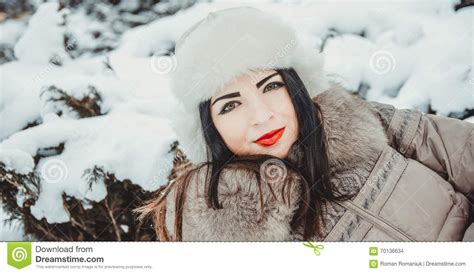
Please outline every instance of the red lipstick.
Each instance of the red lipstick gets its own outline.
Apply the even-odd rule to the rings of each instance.
[[[265,146],[270,146],[276,143],[282,136],[285,130],[285,127],[274,130],[273,130],[263,135],[255,141],[254,142],[260,145]]]

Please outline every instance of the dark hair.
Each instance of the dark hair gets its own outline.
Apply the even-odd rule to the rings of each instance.
[[[275,69],[282,77],[286,85],[296,113],[299,126],[297,145],[302,147],[302,159],[295,163],[289,159],[280,159],[290,171],[294,172],[300,176],[302,195],[299,201],[298,208],[290,224],[293,231],[303,226],[303,239],[309,240],[316,235],[320,235],[324,224],[322,216],[323,212],[322,208],[324,201],[341,200],[348,200],[350,196],[339,193],[330,182],[330,169],[327,151],[327,145],[320,108],[317,103],[313,101],[300,78],[293,68]],[[221,172],[226,167],[231,165],[251,171],[255,174],[260,191],[261,187],[260,166],[266,161],[276,157],[268,155],[237,156],[230,151],[214,125],[211,118],[210,100],[206,100],[199,105],[199,109],[203,136],[207,145],[207,161],[198,165],[194,172],[202,167],[207,167],[206,181],[208,181],[207,198],[208,207],[218,209],[222,208],[218,199],[218,186]],[[178,187],[180,193],[177,197],[176,202],[184,203],[187,182]],[[182,221],[182,204],[176,207],[176,216],[175,221]],[[175,233],[177,240],[181,240],[181,225],[175,223]],[[191,171],[185,176],[184,181],[189,181]]]

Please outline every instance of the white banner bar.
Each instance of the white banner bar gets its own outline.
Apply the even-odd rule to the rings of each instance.
[[[0,242],[0,273],[16,273],[18,267],[21,273],[90,273],[178,273],[186,272],[193,273],[201,272],[210,273],[258,273],[281,272],[292,273],[316,273],[320,271],[350,271],[354,273],[444,273],[474,273],[474,243],[459,242],[425,243],[358,242],[332,243],[288,242],[249,242],[245,243],[233,242],[95,242],[36,242],[30,243]]]

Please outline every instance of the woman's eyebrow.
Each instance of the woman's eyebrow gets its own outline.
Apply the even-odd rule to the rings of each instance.
[[[278,74],[278,72],[273,74],[272,74],[263,79],[256,84],[256,87],[259,88],[269,79]]]
[[[216,102],[220,100],[229,98],[238,97],[240,96],[240,92],[232,92],[234,93],[230,93],[222,96],[218,98],[213,102],[211,106],[215,104]]]

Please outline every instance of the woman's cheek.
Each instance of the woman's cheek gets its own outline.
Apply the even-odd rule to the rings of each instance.
[[[240,154],[244,153],[246,148],[248,147],[246,135],[247,130],[240,121],[229,120],[220,124],[218,130],[227,146],[232,152],[236,154]]]

